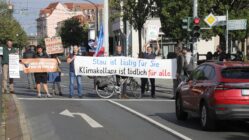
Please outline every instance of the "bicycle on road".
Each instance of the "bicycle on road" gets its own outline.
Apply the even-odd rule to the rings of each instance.
[[[136,91],[140,86],[136,80],[132,77],[130,77],[120,78],[119,86],[117,83],[116,75],[112,75],[110,76],[100,76],[96,77],[96,85],[95,90],[99,97],[107,99],[108,98],[110,98],[115,94],[121,95],[123,93],[121,93],[123,85],[126,83],[127,86],[126,89],[127,94],[134,96],[136,98],[141,98],[141,92]]]

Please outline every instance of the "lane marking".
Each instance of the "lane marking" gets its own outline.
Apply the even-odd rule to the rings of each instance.
[[[164,99],[76,99],[72,98],[74,99],[70,98],[35,98],[29,97],[31,98],[18,98],[19,100],[32,101],[107,101],[111,100],[115,101],[130,102],[135,102],[133,101],[140,102],[175,102],[174,100]]]
[[[102,128],[103,126],[96,121],[86,114],[85,113],[81,113],[77,112],[78,113],[73,113],[66,109],[59,114],[61,115],[74,118],[74,115],[78,115],[82,117],[81,118],[85,120],[92,128]]]
[[[152,119],[151,118],[144,115],[126,106],[112,100],[108,100],[109,102],[118,106],[126,110],[131,113],[136,115],[149,122],[156,126],[157,126],[162,129],[167,131],[168,132],[169,132],[174,135],[184,140],[192,140],[192,139],[172,129]]]
[[[21,127],[22,134],[22,138],[25,140],[31,140],[31,135],[29,129],[28,125],[29,126],[28,120],[27,122],[26,118],[25,113],[22,106],[17,98],[17,97],[14,93],[12,96],[16,105],[18,114],[19,114],[20,127]]]

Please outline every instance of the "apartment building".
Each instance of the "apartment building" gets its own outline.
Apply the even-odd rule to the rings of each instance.
[[[58,34],[59,28],[62,24],[62,22],[66,20],[74,17],[77,18],[83,22],[86,22],[95,24],[96,18],[96,8],[94,5],[86,3],[65,3],[63,4],[59,2],[49,4],[46,8],[40,10],[39,18],[37,18],[37,34],[38,38],[50,37],[57,36]],[[101,4],[95,4],[100,12],[103,9],[103,5]],[[100,20],[97,22],[100,22],[101,18],[100,19],[101,15],[99,11],[98,16]]]

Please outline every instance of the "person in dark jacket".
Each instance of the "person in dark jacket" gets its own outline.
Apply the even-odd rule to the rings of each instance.
[[[116,79],[117,83],[118,86],[122,86],[121,89],[121,95],[120,96],[122,97],[119,97],[123,99],[127,99],[130,97],[127,96],[126,89],[127,85],[126,81],[120,85],[121,83],[121,79],[124,79],[128,77],[124,76],[116,75]],[[118,45],[117,47],[116,45],[116,52],[114,56],[125,56],[123,52],[122,51],[122,46]]]
[[[14,94],[14,80],[13,78],[9,78],[9,55],[12,54],[18,54],[18,52],[13,48],[13,44],[12,40],[8,39],[10,40],[7,40],[6,44],[8,45],[3,47],[2,65],[2,93],[5,94],[6,94],[8,90],[7,89],[7,82],[9,79],[9,85],[10,93],[13,94]]]
[[[28,86],[29,89],[33,89],[34,88],[35,89],[36,88],[34,80],[34,76],[33,73],[27,73],[26,76],[27,76]],[[33,46],[27,46],[25,52],[23,54],[23,59],[25,59],[34,58],[35,54],[35,52],[31,50],[31,47]]]
[[[74,95],[74,80],[76,79],[77,84],[78,96],[79,98],[83,98],[82,87],[81,77],[80,75],[76,75],[75,72],[74,63],[76,56],[80,56],[79,53],[79,48],[78,46],[74,46],[73,51],[73,53],[68,55],[67,60],[67,64],[68,62],[70,70],[69,72],[69,76],[70,80],[69,89],[70,93],[69,94],[69,98],[72,98]]]
[[[143,54],[143,58],[146,59],[155,59],[157,54],[158,54],[160,50],[160,47],[157,40],[157,48],[154,54],[152,51],[152,46],[148,43],[144,45],[145,50],[146,50]],[[154,98],[155,98],[155,78],[149,78],[151,85],[151,97]],[[141,91],[142,95],[144,95],[145,89],[145,87],[148,81],[148,78],[141,78]]]
[[[182,51],[183,50],[179,47],[177,47],[175,48],[176,58],[177,64],[176,75],[176,79],[173,79],[173,98],[175,98],[177,88],[181,81],[183,76],[184,76],[184,68],[183,70],[184,66],[184,57]]]
[[[53,96],[49,94],[47,83],[48,77],[47,72],[43,72],[39,73],[34,73],[35,80],[37,89],[37,97],[39,97],[40,99],[41,95],[41,82],[43,85],[43,87],[46,93],[47,98],[48,97],[52,97]],[[35,54],[34,58],[49,58],[48,56],[43,49],[43,47],[39,45],[38,45],[36,49],[37,49],[37,53]]]

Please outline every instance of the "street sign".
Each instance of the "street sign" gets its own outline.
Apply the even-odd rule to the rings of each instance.
[[[218,21],[216,17],[211,13],[203,20],[210,26],[216,25],[214,24]]]
[[[215,16],[217,20],[217,22],[215,23],[216,24],[212,26],[225,26],[226,24],[226,16]]]
[[[228,20],[228,28],[227,26],[228,30],[245,30],[247,27],[247,19],[241,19],[239,20]]]

